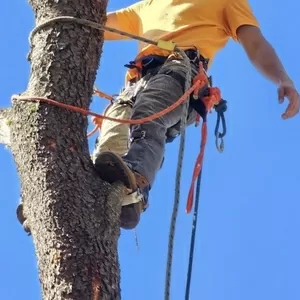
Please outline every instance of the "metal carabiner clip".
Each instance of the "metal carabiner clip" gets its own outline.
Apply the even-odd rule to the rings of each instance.
[[[224,140],[221,134],[221,133],[218,132],[216,136],[215,143],[217,149],[221,154],[224,150]]]

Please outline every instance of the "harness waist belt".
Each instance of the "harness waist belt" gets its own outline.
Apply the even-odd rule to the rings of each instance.
[[[144,57],[137,61],[131,61],[127,64],[124,66],[131,69],[135,68],[141,73],[141,77],[145,76],[145,75],[150,69],[154,69],[164,64],[168,57],[164,56],[154,55],[150,55]],[[194,49],[188,49],[184,51],[190,60],[197,65],[199,65],[200,60],[203,64],[204,69],[207,70],[208,60],[209,59],[206,59],[201,55]]]

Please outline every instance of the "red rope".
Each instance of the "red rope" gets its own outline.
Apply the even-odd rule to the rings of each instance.
[[[172,111],[182,104],[189,97],[192,92],[200,86],[200,82],[198,81],[193,84],[193,86],[184,93],[175,103],[159,112],[149,116],[139,119],[134,120],[128,119],[121,119],[113,118],[103,115],[98,114],[86,109],[80,107],[67,104],[61,102],[56,100],[50,99],[43,97],[30,96],[26,96],[12,95],[12,101],[18,101],[37,102],[41,102],[56,106],[62,108],[68,109],[68,110],[80,113],[83,115],[89,115],[94,117],[97,119],[114,121],[119,123],[126,124],[141,124],[152,121],[163,116],[168,113]],[[99,121],[98,124],[101,124]]]
[[[206,83],[200,69],[199,75],[195,79],[191,88],[188,89],[174,104],[159,112],[143,118],[134,120],[128,119],[122,119],[112,118],[105,115],[108,109],[113,103],[109,104],[102,115],[93,112],[87,109],[63,103],[59,101],[42,97],[12,95],[12,101],[42,102],[72,111],[80,113],[87,116],[89,115],[94,117],[93,121],[95,125],[94,129],[88,134],[88,137],[97,132],[101,127],[103,120],[108,120],[124,124],[142,124],[146,122],[149,122],[161,117],[175,109],[183,103],[192,93],[196,94]],[[205,120],[202,125],[201,134],[201,149],[196,161],[194,169],[186,207],[186,212],[190,213],[193,205],[194,193],[194,188],[196,180],[200,173],[202,167],[206,143],[207,141],[207,124]],[[203,99],[207,113],[221,100],[219,88],[210,88],[210,96]],[[112,101],[113,97],[107,95],[95,89],[94,94]]]
[[[186,213],[190,213],[192,209],[193,205],[194,197],[195,184],[198,177],[202,168],[203,164],[205,149],[206,144],[207,140],[207,134],[208,130],[206,121],[202,123],[201,132],[201,149],[196,160],[193,173],[187,201],[186,208]]]

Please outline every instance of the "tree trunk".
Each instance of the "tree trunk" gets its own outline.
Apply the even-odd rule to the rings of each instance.
[[[32,235],[37,255],[43,299],[48,300],[70,299],[83,300],[120,300],[119,276],[119,267],[117,251],[117,243],[120,232],[119,221],[122,186],[111,186],[98,178],[90,158],[87,137],[87,118],[83,115],[42,103],[19,102],[15,101],[10,114],[11,120],[5,123],[10,129],[10,146],[16,162],[21,182],[21,193],[22,205],[19,210],[24,216],[26,228]],[[46,97],[85,108],[89,107],[95,78],[101,53],[103,38],[102,32],[78,24],[57,22],[37,32],[33,37],[33,45],[29,57],[31,64],[31,72],[27,91],[22,95]],[[107,0],[30,0],[36,19],[37,25],[57,16],[72,16],[97,22],[103,24],[105,20]]]

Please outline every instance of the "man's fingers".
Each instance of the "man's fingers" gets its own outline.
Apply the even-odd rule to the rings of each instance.
[[[279,87],[278,90],[278,99],[279,103],[283,103],[285,94],[284,87]]]
[[[282,118],[284,119],[288,119],[288,118],[292,117],[293,111],[291,105],[291,103],[290,103],[287,108],[285,112],[282,114]]]
[[[287,119],[293,117],[299,112],[299,107],[300,105],[299,100],[299,96],[295,95],[293,96],[295,97],[289,97],[289,104],[285,112],[282,116],[283,119]]]

